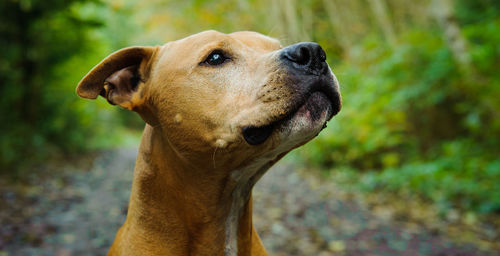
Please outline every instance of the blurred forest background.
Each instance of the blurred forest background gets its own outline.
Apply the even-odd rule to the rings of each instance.
[[[0,4],[0,169],[2,179],[17,180],[40,164],[58,156],[59,160],[105,148],[120,146],[140,133],[144,123],[135,115],[107,104],[105,100],[91,101],[78,98],[75,93],[76,84],[93,66],[110,53],[123,47],[134,45],[157,45],[208,29],[230,32],[241,30],[254,30],[280,39],[284,45],[300,41],[316,41],[324,47],[330,64],[340,81],[344,104],[342,111],[314,141],[294,152],[293,156],[349,189],[369,194],[374,192],[392,194],[408,200],[422,200],[433,205],[444,215],[458,211],[473,219],[484,215],[498,220],[500,212],[500,65],[500,1],[494,0],[264,0],[182,0],[2,0]]]

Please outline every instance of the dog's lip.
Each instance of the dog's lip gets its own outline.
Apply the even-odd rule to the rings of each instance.
[[[330,111],[330,115],[327,117],[327,121],[329,120],[339,112],[341,107],[340,96],[336,89],[337,86],[332,78],[325,79],[320,77],[310,86],[308,91],[304,95],[298,103],[299,104],[294,104],[292,108],[282,117],[277,120],[273,121],[270,125],[283,123],[293,118],[296,114],[309,100],[314,93],[321,93],[325,95],[329,102],[332,107],[332,111]],[[269,125],[264,126],[270,126]]]
[[[277,127],[281,126],[294,117],[302,107],[304,107],[311,98],[313,94],[318,93],[324,94],[328,100],[331,107],[331,111],[328,111],[329,115],[326,120],[327,122],[340,111],[341,105],[340,95],[336,89],[337,86],[332,78],[324,79],[326,78],[319,77],[309,88],[307,92],[303,94],[298,104],[294,104],[286,114],[267,124],[260,126],[255,126],[251,125],[243,127],[242,132],[245,139],[250,145],[257,145],[266,141]]]

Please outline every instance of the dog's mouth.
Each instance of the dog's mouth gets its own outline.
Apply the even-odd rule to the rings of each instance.
[[[337,91],[335,83],[333,79],[329,78],[330,79],[319,79],[312,84],[304,94],[296,99],[294,99],[286,114],[280,118],[262,126],[247,126],[243,127],[242,132],[244,138],[249,145],[258,145],[264,143],[272,134],[276,129],[290,123],[289,121],[295,118],[300,117],[304,118],[313,124],[316,123],[325,117],[322,130],[326,126],[326,122],[328,121],[340,111],[341,105],[341,100],[339,92]]]

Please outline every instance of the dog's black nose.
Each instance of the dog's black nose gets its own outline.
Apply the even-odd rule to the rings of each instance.
[[[282,61],[286,64],[296,69],[296,70],[303,71],[309,74],[314,74],[318,75],[323,74],[327,71],[326,56],[324,51],[319,44],[311,42],[304,42],[292,45],[282,49],[281,56]]]

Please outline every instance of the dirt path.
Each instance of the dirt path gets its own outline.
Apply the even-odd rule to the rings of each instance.
[[[290,164],[284,162],[276,166],[263,177],[254,190],[254,222],[270,255],[500,255],[500,252],[480,251],[476,245],[468,244],[456,244],[444,236],[412,223],[402,223],[369,212],[359,200],[347,196],[329,182],[323,182],[313,175],[303,175]],[[105,255],[114,235],[125,218],[136,152],[135,150],[115,150],[102,153],[86,171],[68,168],[43,178],[34,175],[27,184],[13,186],[2,183],[0,203],[0,256],[15,255]]]

